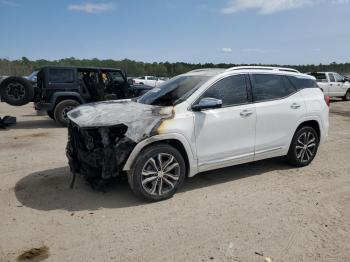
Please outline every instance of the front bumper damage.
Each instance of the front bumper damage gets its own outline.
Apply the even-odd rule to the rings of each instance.
[[[84,105],[69,112],[70,124],[68,128],[68,141],[66,149],[66,153],[73,176],[71,187],[73,187],[76,175],[81,174],[95,188],[100,188],[104,183],[110,179],[121,176],[125,164],[132,151],[139,142],[155,134],[162,121],[172,116],[172,109],[166,110],[163,108],[140,104],[132,102],[118,101],[110,101]]]
[[[136,143],[124,135],[128,127],[122,124],[111,127],[87,128],[81,128],[72,122],[68,129],[68,142],[66,150],[66,154],[68,158],[71,171],[74,175],[79,174],[85,177],[90,184],[94,186],[98,186],[105,180],[120,176],[123,167],[128,157],[136,144]]]

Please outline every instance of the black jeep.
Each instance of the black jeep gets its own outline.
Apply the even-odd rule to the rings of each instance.
[[[37,73],[36,77],[27,78],[17,77],[9,77],[3,80],[0,85],[0,92],[1,100],[13,106],[21,106],[33,101],[36,110],[45,110],[50,117],[63,126],[67,126],[69,122],[67,115],[68,111],[81,104],[109,100],[126,99],[138,97],[153,88],[145,85],[130,85],[127,80],[127,76],[125,72],[119,69],[83,67],[68,67],[48,66],[40,69]]]

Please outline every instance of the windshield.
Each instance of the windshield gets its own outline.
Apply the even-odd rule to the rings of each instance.
[[[182,75],[173,78],[163,84],[158,88],[154,88],[139,98],[137,102],[144,104],[163,106],[173,106],[185,100],[194,92],[205,82],[210,78],[208,76],[198,75]]]

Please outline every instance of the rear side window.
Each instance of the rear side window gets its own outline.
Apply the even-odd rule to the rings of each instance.
[[[304,78],[292,76],[287,76],[288,80],[292,83],[294,87],[298,90],[309,88],[319,88],[315,80]]]
[[[49,72],[49,82],[54,83],[70,83],[74,82],[74,75],[73,70],[69,69],[50,69]]]
[[[336,82],[335,79],[334,75],[330,73],[329,76],[330,82]]]
[[[203,98],[214,98],[222,100],[223,106],[224,107],[232,106],[236,105],[248,103],[248,98],[246,82],[246,75],[236,75],[234,76],[227,77],[217,82],[207,90],[205,92],[198,101]]]
[[[308,74],[315,77],[317,82],[328,82],[327,78],[325,73],[318,73],[314,72],[316,73],[310,73]]]
[[[253,82],[253,94],[255,102],[271,100],[283,98],[288,96],[297,91],[288,81],[287,82],[285,77],[281,75],[263,74],[252,74]]]

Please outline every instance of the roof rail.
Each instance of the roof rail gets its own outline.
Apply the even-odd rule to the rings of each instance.
[[[291,68],[272,67],[262,66],[239,66],[237,67],[232,67],[227,69],[226,71],[244,70],[263,70],[280,71],[284,72],[301,73],[298,70]]]
[[[188,72],[193,72],[191,73],[195,72],[199,72],[211,70],[225,70],[221,68],[202,68],[198,69],[195,69]]]

